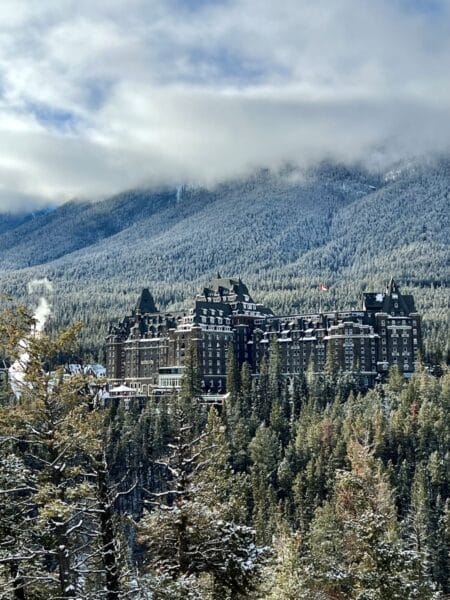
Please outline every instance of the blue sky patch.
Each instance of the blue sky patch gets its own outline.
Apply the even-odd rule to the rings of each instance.
[[[78,118],[71,112],[42,104],[30,103],[27,107],[27,111],[35,116],[35,117],[42,125],[61,131],[70,131],[75,130],[78,123]]]

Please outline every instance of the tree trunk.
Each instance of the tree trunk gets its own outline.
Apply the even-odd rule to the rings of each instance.
[[[68,542],[66,534],[66,528],[65,525],[56,527],[56,539],[58,543],[57,556],[58,561],[59,577],[62,598],[73,598],[75,595],[75,588],[73,580],[73,575],[71,571],[71,567],[68,546]]]
[[[10,571],[11,577],[13,581],[13,596],[14,600],[26,600],[26,596],[23,577],[20,573],[18,563],[14,561],[10,563]]]
[[[113,519],[114,516],[108,491],[107,474],[106,467],[102,462],[97,470],[97,483],[98,503],[100,511],[100,522],[102,545],[102,558],[103,566],[105,571],[106,587],[107,592],[106,596],[107,600],[119,600],[120,588],[120,575],[116,556],[115,535],[115,531]]]

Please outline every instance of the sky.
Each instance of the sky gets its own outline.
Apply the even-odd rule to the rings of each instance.
[[[133,187],[189,184],[210,185],[231,178],[244,176],[261,167],[277,169],[288,163],[305,167],[327,160],[382,169],[411,158],[447,153],[450,149],[450,0],[159,0],[1,0],[0,5],[0,210],[23,210],[80,198],[101,198]]]

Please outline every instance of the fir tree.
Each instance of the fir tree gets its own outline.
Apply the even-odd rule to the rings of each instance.
[[[245,418],[249,418],[251,414],[252,408],[252,379],[250,366],[248,362],[244,362],[241,368],[240,379],[241,382],[240,387],[240,403],[242,415]]]
[[[189,423],[190,415],[186,410],[184,402],[180,399],[173,408],[174,428],[174,442],[169,444],[170,454],[163,462],[170,474],[167,491],[150,494],[153,510],[147,514],[139,525],[140,541],[149,550],[144,561],[149,574],[143,578],[154,592],[156,598],[164,598],[168,579],[185,587],[185,595],[189,594],[205,576],[209,577],[210,584],[205,584],[213,598],[244,598],[259,567],[261,552],[254,544],[254,533],[252,529],[235,521],[244,518],[245,502],[238,499],[242,486],[235,479],[228,464],[228,449],[220,420],[214,410],[210,414],[205,432],[198,436],[194,436],[194,427]]]
[[[198,366],[198,359],[196,347],[193,343],[190,343],[187,348],[181,385],[181,395],[186,400],[191,400],[199,398],[202,392],[200,376]]]
[[[229,395],[232,403],[236,402],[239,396],[240,388],[240,375],[239,368],[237,363],[235,353],[234,346],[231,342],[227,347],[226,364],[226,388]]]
[[[252,461],[251,474],[253,497],[253,518],[257,534],[258,541],[265,544],[269,544],[276,526],[277,518],[275,486],[279,451],[279,442],[276,435],[270,428],[262,424],[257,430],[255,435],[250,444],[250,452]]]
[[[5,489],[5,500],[12,503],[14,515],[8,515],[7,522],[14,518],[17,526],[11,545],[3,549],[3,563],[15,567],[17,571],[13,585],[16,597],[72,598],[83,593],[86,598],[100,590],[108,600],[116,600],[120,597],[116,553],[116,533],[112,523],[112,513],[107,510],[107,478],[105,462],[97,463],[103,455],[103,433],[104,413],[95,409],[84,376],[65,378],[60,367],[48,373],[44,368],[52,364],[62,351],[70,351],[76,342],[77,327],[60,333],[55,339],[44,335],[28,335],[18,347],[25,367],[24,378],[16,403],[0,409],[0,440],[2,449],[8,449],[9,460],[21,465],[21,472],[28,482],[23,481],[19,491],[16,485]],[[10,339],[15,342],[24,332],[15,333],[11,330],[13,334]],[[26,344],[27,357],[22,356]],[[18,587],[17,578],[23,583]]]

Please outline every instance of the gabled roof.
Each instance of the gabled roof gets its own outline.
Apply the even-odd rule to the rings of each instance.
[[[402,313],[405,315],[415,312],[414,300],[412,295],[405,295],[401,294],[399,286],[392,277],[384,293],[379,292],[375,293],[372,292],[363,294],[363,301],[365,310],[377,312],[382,312],[390,314],[398,314]]]
[[[238,301],[246,301],[253,302],[246,285],[240,280],[242,279],[237,280],[230,278],[226,278],[220,277],[218,272],[218,277],[212,280],[208,288],[210,290],[221,295],[235,294]]]
[[[140,312],[141,314],[150,313],[157,313],[158,311],[155,305],[153,297],[150,292],[148,288],[143,288],[141,295],[136,306],[136,312]]]

